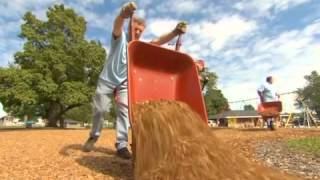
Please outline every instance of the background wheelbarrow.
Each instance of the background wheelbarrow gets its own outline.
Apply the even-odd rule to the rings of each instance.
[[[259,115],[260,114],[262,117],[263,121],[265,121],[269,118],[273,118],[275,122],[279,121],[280,119],[280,113],[282,110],[282,102],[280,101],[276,101],[272,102],[266,102],[259,104],[257,110]],[[270,129],[274,129],[274,125],[273,122],[270,126]]]

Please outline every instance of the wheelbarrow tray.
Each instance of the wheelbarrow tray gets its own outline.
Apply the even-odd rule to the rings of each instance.
[[[193,60],[189,55],[152,44],[139,41],[131,41],[128,46],[128,89],[129,113],[131,125],[135,122],[132,111],[132,107],[135,103],[156,100],[175,100],[184,102],[190,106],[194,111],[198,113],[202,120],[207,124],[207,115],[202,94],[197,70]]]
[[[282,111],[282,102],[280,101],[275,101],[273,102],[265,102],[258,105],[258,113],[263,117],[268,117],[279,116],[281,111]]]

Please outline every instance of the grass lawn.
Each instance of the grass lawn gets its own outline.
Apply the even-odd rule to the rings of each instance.
[[[315,136],[313,137],[308,137],[300,139],[294,139],[286,141],[286,145],[291,149],[293,150],[297,150],[299,151],[311,153],[320,156],[320,136]]]

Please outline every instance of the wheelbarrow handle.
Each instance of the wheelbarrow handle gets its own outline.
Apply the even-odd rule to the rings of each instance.
[[[180,35],[179,33],[178,38],[176,42],[175,50],[178,51],[180,50],[181,44],[181,33]]]
[[[135,35],[133,29],[134,29],[133,24],[133,19],[132,21],[133,17],[133,14],[131,14],[129,22],[129,27],[128,31],[130,32],[128,32],[129,38],[129,42],[135,39]]]
[[[135,40],[135,35],[133,29],[134,29],[133,24],[133,19],[132,21],[133,13],[130,17],[129,24],[129,30],[128,28],[129,34],[128,32],[129,36],[129,42],[133,40],[134,38]],[[178,38],[176,42],[175,50],[178,51],[179,51],[182,43],[181,42],[181,36],[183,35],[179,34],[178,37]]]

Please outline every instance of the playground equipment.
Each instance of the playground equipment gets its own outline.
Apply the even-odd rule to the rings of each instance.
[[[299,119],[298,118],[297,123],[298,127],[306,127],[310,128],[312,126],[318,127],[317,120],[312,113],[308,106],[301,100],[300,101],[300,102],[303,108],[303,120],[301,123]],[[294,119],[292,114],[291,113],[285,125],[285,127],[289,127],[288,126],[290,122],[293,123]]]
[[[263,120],[265,121],[269,118],[273,118],[273,121],[271,123],[269,128],[272,130],[276,127],[274,127],[275,125],[273,124],[280,120],[280,113],[282,110],[282,102],[280,101],[275,101],[273,102],[266,102],[259,104],[257,110],[260,115],[261,115]]]

